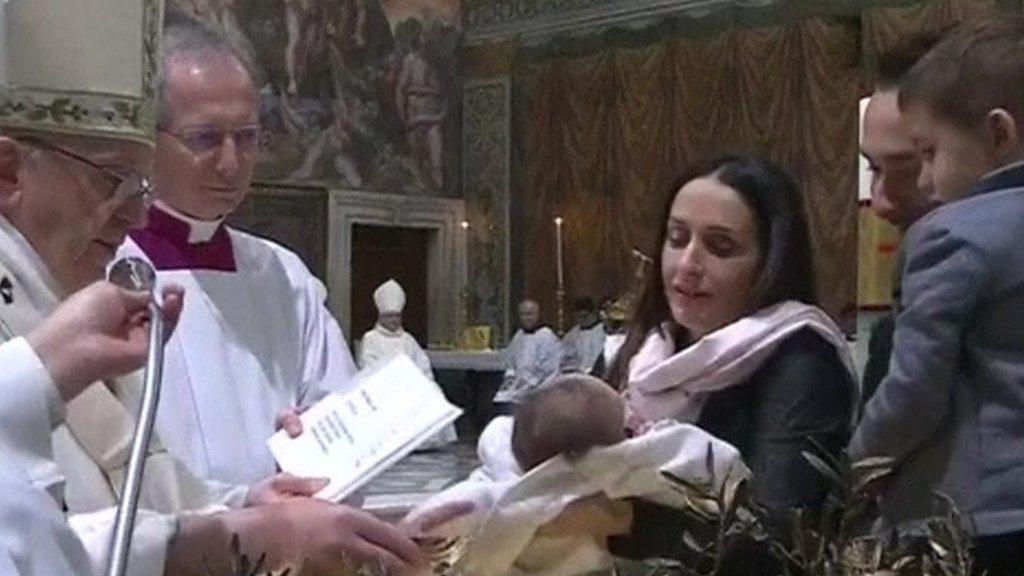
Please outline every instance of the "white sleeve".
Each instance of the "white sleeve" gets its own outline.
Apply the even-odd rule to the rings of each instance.
[[[136,518],[128,560],[131,576],[163,576],[168,546],[177,531],[177,520],[175,516],[156,513],[140,509]],[[72,529],[77,535],[85,549],[94,574],[104,574],[109,560],[109,549],[116,516],[116,507],[90,513],[71,515],[68,520]]]
[[[85,576],[95,573],[89,569],[90,561],[81,543],[70,528],[56,502],[45,492],[33,487],[24,472],[6,464],[6,454],[4,454],[5,467],[0,471],[0,574],[62,576],[68,575]]]
[[[0,345],[0,411],[0,449],[8,462],[24,471],[33,485],[39,487],[49,487],[59,483],[62,477],[52,455],[51,432],[63,419],[63,404],[48,372],[40,359],[24,338],[16,338]]]
[[[244,508],[249,486],[231,484],[196,476],[180,461],[161,447],[160,451],[151,451],[146,458],[146,472],[143,478],[140,499],[140,508],[171,514],[183,511],[198,513],[220,512],[230,508]],[[120,491],[127,468],[123,467],[111,473],[110,482]]]
[[[312,275],[307,273],[306,284],[303,292],[304,308],[303,336],[305,354],[303,372],[303,381],[297,398],[299,405],[308,405],[320,399],[328,393],[346,390],[357,370],[352,355],[339,325],[326,306],[326,290],[321,282]]]

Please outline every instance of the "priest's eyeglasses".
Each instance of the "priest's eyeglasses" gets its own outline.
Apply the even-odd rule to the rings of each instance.
[[[261,131],[261,126],[253,124],[244,126],[231,130],[224,131],[210,127],[203,127],[184,129],[180,131],[173,131],[159,126],[159,130],[175,138],[196,156],[205,155],[220,149],[223,145],[225,138],[230,136],[236,148],[239,152],[247,154],[252,153],[258,148]]]
[[[39,138],[23,138],[22,140],[37,147],[57,154],[85,165],[101,173],[110,183],[110,190],[106,195],[120,202],[126,201],[140,197],[147,198],[152,194],[152,187],[149,179],[136,171],[125,168],[102,165],[79,154],[70,151]]]

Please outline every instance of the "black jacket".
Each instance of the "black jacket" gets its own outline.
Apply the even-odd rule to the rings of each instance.
[[[771,527],[779,538],[784,538],[793,508],[815,508],[822,503],[830,488],[829,481],[809,465],[802,455],[803,451],[815,451],[811,438],[834,455],[839,453],[849,440],[855,384],[832,346],[809,329],[803,329],[787,339],[767,362],[744,383],[712,394],[704,407],[697,425],[737,447],[753,473],[752,496],[768,510]],[[612,542],[613,553],[632,558],[665,557],[678,556],[684,529],[689,529],[686,516],[678,511],[643,502],[635,502],[633,531],[629,536]],[[780,574],[767,549],[752,545],[731,555],[727,562],[725,574]]]

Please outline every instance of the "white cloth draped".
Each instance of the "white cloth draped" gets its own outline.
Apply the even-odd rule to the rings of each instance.
[[[624,394],[631,424],[671,418],[684,422],[696,422],[708,394],[744,382],[758,370],[785,340],[800,330],[810,329],[834,346],[841,361],[854,378],[856,374],[851,352],[842,332],[824,312],[816,307],[793,301],[787,301],[763,309],[707,335],[678,352],[667,326],[651,332],[639,351],[630,362],[628,387]]]
[[[697,483],[708,482],[717,488],[728,479],[747,478],[749,474],[736,448],[691,425],[665,422],[643,435],[612,446],[595,448],[579,459],[571,461],[559,456],[522,475],[511,451],[512,418],[505,416],[494,419],[481,436],[477,450],[483,464],[467,480],[429,499],[410,514],[413,518],[443,503],[462,500],[474,501],[475,512],[439,529],[443,535],[462,535],[468,537],[468,547],[459,565],[467,574],[557,576],[569,576],[607,568],[611,559],[603,543],[585,535],[551,538],[538,534],[539,530],[558,516],[567,506],[588,496],[603,495],[612,500],[639,497],[670,506],[682,506],[686,498],[661,475],[666,471]],[[706,463],[709,446],[714,455],[714,479],[709,476]]]
[[[175,333],[167,344],[161,402],[156,425],[172,454],[187,464],[196,475],[227,482],[251,484],[276,472],[276,464],[264,441],[275,432],[276,419],[282,410],[313,404],[329,392],[346,390],[356,369],[342,332],[325,305],[326,290],[295,254],[272,242],[228,228],[238,271],[176,269],[157,271],[158,284],[175,283],[185,287],[184,309]],[[149,257],[129,238],[119,251],[120,256]]]

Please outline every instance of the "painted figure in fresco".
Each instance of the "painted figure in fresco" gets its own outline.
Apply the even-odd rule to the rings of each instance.
[[[446,115],[445,100],[440,82],[434,69],[422,54],[422,34],[418,32],[412,36],[410,48],[401,63],[395,89],[395,95],[399,118],[406,132],[406,137],[414,158],[433,186],[439,187],[443,184],[442,161],[442,124]]]
[[[237,0],[178,0],[174,3],[180,9],[207,24],[211,25],[220,30],[234,42],[243,46],[249,46],[248,39],[242,28],[237,16],[238,4]]]
[[[341,176],[348,185],[357,188],[363,187],[364,181],[355,158],[356,144],[354,136],[358,131],[358,121],[354,115],[355,111],[346,95],[342,93],[332,102],[333,116],[332,123],[319,133],[308,147],[301,166],[290,175],[291,180],[308,180],[315,179],[324,161],[328,159],[337,174]],[[286,96],[282,95],[282,110],[290,110]]]
[[[300,84],[303,80],[310,62],[328,45],[333,52],[345,51],[344,47],[354,46],[361,48],[367,45],[367,0],[284,0],[287,37],[284,58],[288,81],[287,90],[289,95],[296,95]],[[339,54],[335,53],[330,56],[337,59]]]
[[[315,0],[284,0],[287,37],[284,56],[286,72],[288,77],[287,93],[293,96],[298,93],[298,86],[305,72],[308,63],[317,45],[322,43],[322,30],[319,24],[320,14]]]

